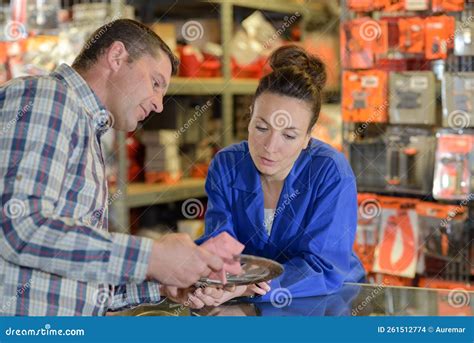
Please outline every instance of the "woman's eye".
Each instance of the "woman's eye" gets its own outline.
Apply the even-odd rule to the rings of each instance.
[[[159,88],[160,84],[155,80],[153,80],[153,88]]]
[[[286,139],[293,140],[297,137],[289,135],[288,134],[284,134],[284,136]]]
[[[258,126],[256,126],[256,129],[261,132],[263,132],[267,131],[267,128]]]

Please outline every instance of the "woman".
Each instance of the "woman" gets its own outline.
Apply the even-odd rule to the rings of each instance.
[[[273,71],[260,80],[251,111],[248,140],[224,149],[217,154],[211,163],[206,183],[208,206],[205,218],[206,230],[200,242],[226,231],[246,246],[243,253],[274,259],[284,265],[285,271],[281,276],[271,281],[272,293],[266,284],[238,287],[230,291],[223,291],[217,294],[213,290],[199,291],[195,304],[217,305],[236,296],[258,294],[257,301],[270,301],[273,292],[283,288],[288,296],[299,297],[329,294],[338,290],[344,282],[357,282],[364,278],[366,272],[352,250],[357,222],[357,194],[354,174],[344,156],[328,145],[310,137],[318,118],[321,106],[321,94],[326,78],[324,65],[319,59],[306,53],[303,49],[296,46],[286,46],[278,49],[270,56],[270,65]]]

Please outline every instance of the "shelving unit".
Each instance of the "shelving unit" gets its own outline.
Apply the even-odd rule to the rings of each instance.
[[[225,92],[229,92],[234,95],[249,95],[254,93],[258,85],[258,81],[254,79],[232,79],[226,82],[224,78],[195,78],[173,77],[171,80],[167,95],[211,95],[220,94]]]
[[[259,10],[263,10],[289,14],[298,12],[302,16],[301,24],[303,28],[309,13],[316,13],[324,8],[324,2],[312,3],[293,0],[262,0],[258,1],[240,0],[214,0],[202,2],[218,5],[220,10],[220,16],[221,38],[223,51],[222,62],[222,78],[192,78],[172,77],[167,95],[220,95],[223,126],[222,138],[222,146],[233,144],[233,108],[235,95],[250,95],[254,93],[259,81],[255,79],[236,79],[231,76],[231,61],[230,44],[232,37],[234,6],[243,7]],[[119,182],[116,189],[121,189],[122,196],[112,203],[116,210],[117,221],[119,225],[118,229],[124,232],[128,232],[129,222],[129,208],[141,206],[150,206],[155,204],[183,200],[193,197],[205,196],[203,181],[199,180],[190,184],[189,179],[172,186],[166,185],[130,184],[122,180],[127,180],[126,134],[118,131],[117,136],[119,151],[119,163],[118,178]]]
[[[141,183],[132,183],[127,185],[127,197],[125,200],[127,208],[134,208],[144,206],[151,204],[160,204],[167,203],[189,198],[196,198],[205,197],[206,195],[204,188],[205,183],[205,179],[187,178],[180,181],[179,183],[170,185],[162,183],[153,184]],[[117,187],[111,187],[109,191],[113,195],[117,191]]]

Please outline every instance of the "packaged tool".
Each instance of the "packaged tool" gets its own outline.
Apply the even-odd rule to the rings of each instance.
[[[474,35],[474,22],[471,20],[465,20],[461,22],[456,20],[456,27],[454,39],[454,55],[459,56],[474,56],[474,41],[473,43]]]
[[[28,24],[29,30],[37,29],[53,29],[58,28],[58,15],[60,11],[61,7],[61,1],[57,0],[51,0],[37,1],[27,0]]]
[[[373,4],[374,2],[370,0],[348,0],[347,3],[348,8],[356,12],[370,12],[370,11],[374,10]]]
[[[473,190],[474,182],[474,131],[465,129],[463,133],[457,133],[451,130],[443,129],[436,134],[437,140],[437,145],[435,161],[435,170],[433,186],[433,198],[441,200],[465,200]]]
[[[446,59],[447,57],[448,50],[454,48],[454,39],[455,23],[455,18],[452,16],[443,15],[439,16],[433,16],[425,19],[425,58],[430,60],[439,59]]]
[[[430,194],[432,189],[435,145],[435,139],[431,130],[427,129],[406,127],[389,127],[385,137],[386,141],[387,157],[386,155],[387,166],[386,171],[387,189],[397,192],[423,194]]]
[[[358,221],[355,241],[354,244],[354,250],[360,259],[366,271],[370,272],[373,266],[375,249],[378,242],[381,213],[381,206],[376,194],[368,193],[358,193]]]
[[[388,34],[387,23],[383,21],[376,21],[369,17],[364,17],[346,22],[341,25],[341,54],[343,66],[350,69],[369,69],[373,67],[376,54],[386,53],[388,49]]]
[[[432,0],[432,10],[436,12],[450,12],[463,11],[464,9],[464,0]]]
[[[468,127],[474,127],[474,72],[460,72],[456,73],[447,73],[443,74],[442,85],[442,125],[445,127],[449,127],[455,129],[464,129]]]
[[[384,0],[384,10],[389,12],[412,11],[423,11],[428,9],[428,0]]]
[[[348,157],[352,168],[356,176],[357,186],[359,191],[365,191],[370,192],[379,191],[385,189],[386,183],[385,179],[386,171],[386,145],[381,135],[376,137],[364,138],[364,139],[350,143],[348,147]]]
[[[376,249],[373,270],[374,272],[413,278],[415,275],[418,256],[418,222],[416,208],[418,200],[409,198],[402,198],[379,196],[379,200],[382,207],[381,224],[380,232]]]
[[[381,9],[384,7],[386,0],[348,0],[347,3],[349,10],[352,10],[356,12],[368,12]]]
[[[417,206],[420,234],[420,241],[424,243],[420,245],[421,257],[424,262],[425,269],[420,273],[431,280],[431,287],[453,288],[457,288],[460,282],[468,283],[471,278],[470,250],[472,249],[472,230],[469,220],[467,201],[457,205],[447,205],[435,203],[420,202]]]
[[[409,71],[405,72],[394,72],[389,74],[389,86],[390,102],[389,111],[389,120],[391,124],[419,124],[432,125],[436,124],[435,81],[434,74],[430,71]]]
[[[347,122],[366,122],[371,123],[375,122],[379,123],[387,121],[387,76],[386,72],[378,70],[368,70],[366,71],[344,71],[343,76],[343,92],[345,95],[342,100],[342,108],[343,120]]]
[[[424,24],[424,19],[419,17],[409,17],[407,18],[401,18],[398,20],[399,40],[399,49],[401,52],[412,53],[424,53],[424,43],[425,39]]]
[[[420,232],[420,240],[424,243],[423,248],[424,256],[429,257],[441,258],[448,257],[456,257],[467,243],[466,237],[468,226],[465,225],[468,215],[468,210],[466,206],[458,205],[450,205],[428,202],[419,202],[416,208],[418,215],[418,221]]]

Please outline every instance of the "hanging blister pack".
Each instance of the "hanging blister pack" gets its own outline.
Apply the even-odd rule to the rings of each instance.
[[[392,191],[406,193],[430,194],[432,187],[432,173],[434,162],[435,141],[431,129],[390,127],[386,133],[387,161],[386,172],[387,188]]]
[[[388,49],[388,26],[386,21],[376,21],[369,17],[362,17],[341,24],[340,37],[341,56],[343,67],[353,69],[371,69],[374,65],[376,55],[386,53]]]
[[[465,224],[467,217],[467,206],[462,206],[450,205],[428,202],[421,202],[417,204],[418,221],[420,232],[420,238],[423,243],[423,252],[428,256],[440,258],[447,257],[455,258],[466,244],[465,237],[466,239]]]
[[[387,122],[387,75],[384,71],[376,70],[356,71],[358,72],[346,71],[343,74],[343,93],[349,95],[342,98],[342,108],[343,120],[347,122],[365,122],[369,123],[378,122]]]
[[[375,137],[365,138],[364,139],[350,143],[348,149],[349,159],[357,181],[358,191],[371,191],[384,190],[386,183],[385,179],[386,169],[386,146],[382,136]]]
[[[435,162],[435,171],[433,185],[433,198],[441,200],[465,200],[474,190],[474,131],[470,130],[466,130],[462,133],[457,133],[452,130],[443,129],[438,131],[437,136],[437,144]]]
[[[390,96],[389,117],[390,124],[419,124],[432,125],[436,124],[436,117],[435,78],[433,73],[429,71],[421,71],[419,72],[391,72],[389,78],[389,92]]]
[[[442,123],[443,127],[449,127],[457,130],[461,130],[470,127],[474,127],[474,72],[458,72],[456,73],[444,73],[442,81]]]
[[[407,18],[400,18],[398,21],[399,41],[398,46],[401,51],[408,53],[415,53],[420,54],[424,53],[424,43],[425,39],[424,26],[424,19],[420,17],[409,17]]]
[[[456,22],[456,26],[454,44],[454,55],[459,56],[474,56],[474,23],[470,20],[466,20],[461,22],[459,21]]]

